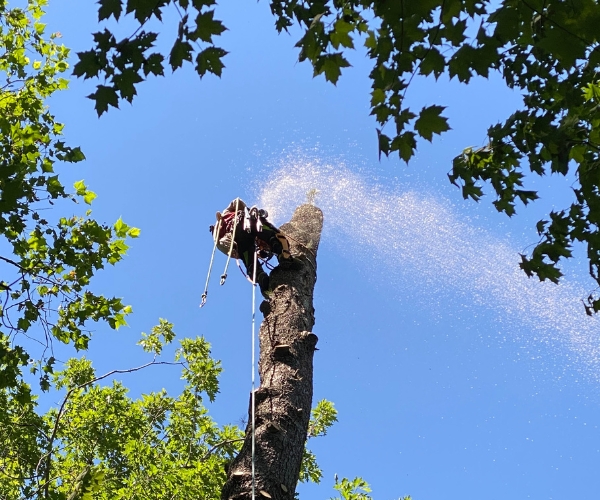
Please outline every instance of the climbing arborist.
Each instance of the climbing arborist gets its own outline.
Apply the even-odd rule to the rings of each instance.
[[[209,226],[218,249],[230,257],[241,260],[244,264],[247,275],[252,282],[254,275],[263,295],[267,298],[269,290],[269,277],[257,258],[256,275],[254,273],[255,251],[260,259],[267,259],[276,254],[280,266],[291,266],[294,262],[289,249],[289,244],[282,232],[267,220],[268,213],[255,207],[250,208],[239,198],[235,198],[223,212],[217,212],[216,217],[217,221],[215,226]],[[222,283],[226,276],[226,272],[222,277]]]

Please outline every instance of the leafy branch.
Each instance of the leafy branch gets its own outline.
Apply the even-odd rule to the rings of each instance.
[[[137,367],[126,369],[117,369],[109,371],[103,375],[84,382],[69,389],[62,401],[54,420],[54,424],[48,441],[46,454],[40,460],[36,469],[36,475],[43,460],[45,460],[44,483],[44,497],[49,499],[49,488],[51,483],[50,478],[50,473],[52,466],[53,445],[57,435],[60,421],[65,411],[66,405],[73,394],[87,387],[116,374],[123,374],[136,372],[151,366],[160,365],[185,365],[181,362],[176,362],[156,361],[156,356],[152,361]]]

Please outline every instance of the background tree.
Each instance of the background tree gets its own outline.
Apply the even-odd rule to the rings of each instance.
[[[226,478],[227,465],[238,451],[244,439],[239,428],[233,425],[218,426],[208,413],[204,398],[214,401],[219,389],[220,362],[210,357],[210,345],[203,337],[182,339],[174,360],[165,360],[161,350],[175,339],[172,324],[162,321],[138,342],[153,358],[144,365],[96,375],[92,362],[84,357],[71,359],[52,378],[52,389],[62,392],[59,405],[44,415],[38,415],[35,401],[19,401],[6,389],[0,390],[0,418],[4,431],[0,437],[0,497],[7,500],[42,499],[137,499],[154,498],[213,499],[219,496]],[[180,394],[171,397],[164,389],[133,399],[123,383],[113,379],[111,384],[101,385],[115,376],[151,369],[158,365],[179,366],[185,384]],[[332,404],[322,400],[315,409],[310,423],[311,437],[323,436],[337,418]],[[313,454],[307,451],[300,472],[302,480],[319,482],[322,476]]]
[[[290,30],[296,24],[300,27],[299,59],[311,61],[315,76],[323,74],[334,85],[349,63],[345,54],[361,40],[373,62],[371,111],[378,123],[379,154],[397,153],[407,162],[415,152],[418,136],[428,141],[450,128],[441,105],[432,105],[415,112],[405,105],[405,95],[414,76],[449,76],[467,84],[474,75],[486,77],[497,71],[510,88],[518,89],[524,95],[524,107],[501,124],[488,128],[489,145],[479,149],[468,148],[454,160],[449,180],[462,188],[463,197],[479,200],[483,193],[482,183],[489,183],[496,195],[494,207],[512,217],[518,201],[526,204],[538,197],[536,190],[524,188],[530,172],[539,176],[554,172],[575,180],[572,206],[554,212],[536,225],[541,238],[529,256],[523,255],[521,266],[525,273],[558,282],[561,259],[571,257],[573,246],[580,241],[586,249],[592,278],[600,284],[599,192],[595,173],[598,167],[597,68],[599,64],[596,27],[600,16],[600,7],[595,0],[563,0],[551,3],[544,0],[505,0],[499,3],[486,0],[407,0],[392,2],[381,0],[326,1],[272,0],[270,4],[277,31]],[[215,16],[216,9],[213,0],[100,0],[99,20],[120,19],[129,13],[133,18],[132,35],[118,41],[109,27],[94,34],[95,48],[82,53],[73,73],[86,78],[101,77],[104,81],[91,96],[100,115],[123,98],[131,102],[138,84],[151,74],[163,75],[166,60],[174,71],[186,61],[194,63],[199,76],[222,73],[227,52],[213,41],[227,28]],[[180,20],[177,27],[161,27],[161,32],[175,32],[175,41],[168,54],[154,50],[158,33],[148,29],[153,20],[161,20],[165,10],[176,9]],[[600,309],[600,301],[590,296],[585,310],[589,313]]]
[[[86,348],[91,335],[89,322],[105,321],[113,329],[125,324],[124,316],[131,311],[119,298],[108,298],[90,291],[89,283],[97,270],[121,260],[127,250],[126,237],[137,237],[140,231],[119,220],[112,227],[101,224],[92,218],[90,209],[81,216],[62,215],[72,211],[63,202],[69,200],[90,204],[96,195],[81,181],[75,183],[74,192],[68,192],[54,170],[62,162],[80,162],[85,158],[80,149],[67,146],[61,136],[63,127],[48,110],[45,102],[54,92],[67,89],[67,81],[59,75],[67,70],[68,49],[56,43],[58,33],[45,37],[45,26],[41,21],[43,1],[30,0],[26,8],[9,8],[5,2],[0,2],[0,127],[0,235],[3,241],[0,259],[3,263],[0,287],[3,298],[0,310],[0,387],[15,391],[18,399],[27,400],[30,394],[29,386],[22,381],[22,370],[27,364],[38,377],[43,390],[47,391],[54,362],[53,341],[71,344],[78,350]],[[41,351],[30,354],[24,343],[41,345]]]

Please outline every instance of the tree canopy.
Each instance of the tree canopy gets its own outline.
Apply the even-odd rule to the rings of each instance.
[[[594,0],[504,0],[498,3],[487,0],[334,0],[271,0],[270,5],[278,32],[299,29],[298,58],[313,65],[314,73],[335,84],[348,66],[347,52],[362,44],[373,64],[371,73],[371,112],[377,123],[379,155],[397,154],[408,163],[415,153],[418,137],[429,141],[451,128],[442,106],[435,104],[416,111],[405,104],[405,93],[416,76],[450,77],[467,84],[474,76],[487,77],[493,72],[500,74],[508,86],[523,94],[523,107],[503,122],[488,128],[488,144],[480,148],[467,147],[453,162],[449,180],[461,188],[464,197],[479,201],[485,184],[491,185],[496,209],[512,217],[518,203],[526,204],[538,198],[537,191],[528,187],[533,175],[559,174],[574,180],[572,205],[552,212],[537,224],[540,239],[529,255],[522,255],[521,268],[529,275],[557,282],[561,276],[561,260],[572,256],[573,246],[580,242],[586,248],[591,276],[600,284],[600,197],[597,180],[600,114],[597,109],[600,89],[596,75],[600,63],[597,39],[600,5]],[[213,0],[99,0],[98,19],[108,24],[94,35],[94,48],[79,53],[74,75],[102,80],[92,95],[99,116],[123,100],[132,101],[137,91],[135,87],[150,75],[163,75],[167,66],[175,71],[189,61],[201,78],[207,74],[222,75],[227,51],[216,42],[227,27],[217,17],[218,7]],[[161,26],[160,32],[175,39],[169,50],[162,52],[155,47],[159,32],[149,28],[154,20],[161,20],[168,8],[178,12],[179,24]],[[110,23],[120,22],[127,16],[132,24],[132,35],[117,40]],[[600,310],[600,300],[589,296],[586,312]]]
[[[235,425],[219,426],[209,415],[204,399],[213,402],[219,390],[220,363],[211,357],[209,343],[202,337],[181,339],[173,360],[167,360],[162,354],[163,348],[174,340],[173,325],[163,320],[147,334],[143,334],[139,344],[153,358],[144,365],[97,375],[90,360],[84,357],[68,359],[64,369],[52,374],[51,383],[55,395],[60,396],[60,406],[40,415],[35,400],[21,401],[8,390],[0,390],[0,422],[4,431],[0,437],[0,497],[5,500],[46,499],[136,499],[155,498],[218,499],[225,480],[228,464],[241,448],[244,433]],[[179,368],[185,384],[179,395],[169,395],[164,389],[132,399],[124,383],[114,380],[104,386],[102,381],[116,376],[151,369],[158,365],[172,365]],[[309,439],[325,435],[336,420],[337,411],[329,401],[321,400],[311,412]],[[320,482],[322,475],[313,453],[305,449],[299,481]],[[356,489],[369,487],[358,477],[354,482],[344,479],[336,487],[347,500],[370,497],[358,496]]]
[[[136,237],[140,231],[119,220],[111,227],[93,220],[90,209],[80,216],[55,216],[54,212],[45,212],[53,205],[61,206],[68,201],[91,204],[96,195],[88,189],[83,181],[76,182],[72,190],[65,188],[55,170],[57,164],[81,162],[85,157],[80,148],[67,146],[62,137],[63,124],[57,122],[44,102],[56,91],[67,89],[67,80],[60,75],[68,69],[68,49],[58,44],[56,34],[45,36],[45,25],[41,22],[43,1],[31,0],[26,9],[9,8],[5,2],[0,2],[0,79],[0,234],[2,241],[3,280],[0,285],[3,298],[0,313],[0,388],[16,389],[23,400],[29,398],[29,387],[22,382],[22,369],[29,364],[31,372],[38,375],[42,389],[47,390],[55,359],[52,354],[52,341],[72,344],[77,350],[86,348],[91,335],[90,322],[106,321],[112,329],[123,325],[130,308],[114,297],[110,298],[95,294],[88,285],[97,270],[120,261],[128,248],[125,241],[128,237]],[[30,354],[22,342],[27,335],[41,345],[42,351]]]

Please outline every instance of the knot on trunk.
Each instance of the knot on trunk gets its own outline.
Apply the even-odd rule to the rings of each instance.
[[[301,351],[308,351],[309,353],[315,351],[318,338],[314,333],[304,331],[299,333],[297,337],[290,343],[276,343],[272,350],[271,358],[275,361],[287,364],[291,366],[295,366],[295,358],[299,355]]]

